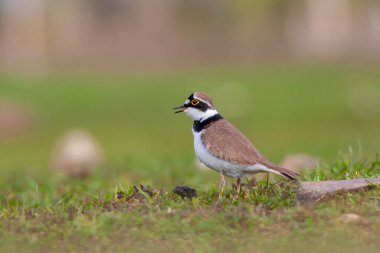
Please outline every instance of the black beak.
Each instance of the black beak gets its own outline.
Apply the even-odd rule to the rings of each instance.
[[[172,109],[175,110],[179,110],[174,113],[180,113],[185,111],[187,107],[185,105],[181,105],[183,106],[179,106]]]

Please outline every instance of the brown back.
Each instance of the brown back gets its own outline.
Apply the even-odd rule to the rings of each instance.
[[[211,123],[204,131],[202,135],[202,140],[205,146],[212,155],[220,159],[228,161],[232,163],[243,165],[253,165],[257,163],[262,163],[265,159],[256,149],[246,137],[237,129],[233,126],[226,120],[222,119]]]

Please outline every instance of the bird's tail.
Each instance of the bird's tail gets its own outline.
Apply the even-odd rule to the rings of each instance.
[[[269,171],[276,174],[281,176],[289,180],[296,181],[298,181],[297,178],[300,175],[297,173],[282,167],[274,164],[268,163],[269,164],[265,164],[268,168]]]

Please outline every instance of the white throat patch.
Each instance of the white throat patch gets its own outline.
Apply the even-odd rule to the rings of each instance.
[[[209,109],[204,112],[198,109],[192,108],[193,107],[188,107],[185,111],[186,114],[194,121],[203,121],[217,114],[219,113],[214,109]]]

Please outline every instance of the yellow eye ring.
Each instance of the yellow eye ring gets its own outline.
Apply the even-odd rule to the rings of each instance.
[[[191,105],[195,106],[199,104],[199,100],[195,100],[195,99],[191,101]]]

